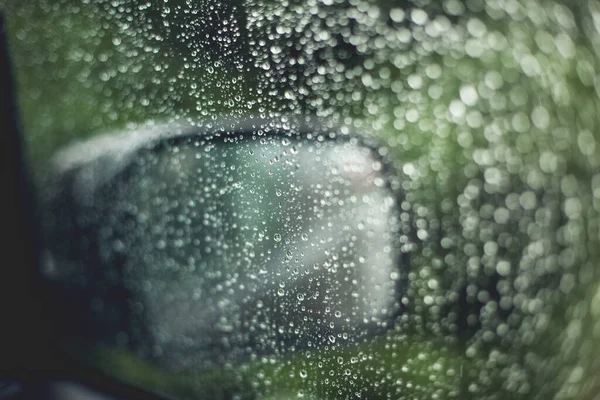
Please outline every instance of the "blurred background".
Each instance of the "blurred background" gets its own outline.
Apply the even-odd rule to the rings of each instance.
[[[406,310],[391,334],[353,348],[255,360],[254,365],[230,366],[227,373],[189,371],[189,376],[158,371],[117,350],[99,350],[96,359],[139,383],[191,397],[203,392],[226,397],[236,392],[210,391],[211,374],[222,374],[257,397],[370,398],[534,398],[593,399],[599,395],[600,279],[598,270],[600,226],[600,151],[598,147],[600,42],[600,3],[594,0],[568,2],[503,0],[321,1],[113,0],[0,0],[7,20],[25,138],[34,175],[42,183],[52,154],[65,145],[109,131],[134,130],[147,124],[182,121],[203,126],[218,125],[222,116],[242,119],[249,115],[282,119],[284,125],[305,114],[316,115],[338,127],[341,134],[355,130],[382,143],[378,152],[391,160],[404,196],[401,206],[419,241],[410,250],[411,270],[404,300]]]

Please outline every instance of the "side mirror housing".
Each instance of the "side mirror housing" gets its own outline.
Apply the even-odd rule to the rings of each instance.
[[[63,336],[69,340],[122,346],[153,362],[171,368],[203,367],[269,354],[327,346],[346,346],[388,329],[400,311],[401,276],[405,273],[398,235],[399,219],[398,196],[390,185],[384,161],[373,148],[356,137],[321,134],[313,128],[290,132],[283,129],[264,129],[265,121],[248,123],[217,132],[189,129],[155,130],[154,134],[135,133],[78,146],[58,157],[61,172],[56,180],[46,216],[47,245],[45,275],[54,290],[57,310],[63,315]]]

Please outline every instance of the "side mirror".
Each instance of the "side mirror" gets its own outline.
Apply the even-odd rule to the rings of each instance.
[[[47,244],[44,275],[52,290],[57,312],[61,315],[61,335],[69,343],[118,345],[167,368],[205,367],[270,354],[327,346],[347,346],[388,329],[400,311],[401,277],[404,273],[398,237],[399,215],[398,195],[391,188],[384,163],[376,151],[356,137],[326,135],[307,128],[293,134],[280,130],[263,130],[264,124],[254,122],[221,132],[159,128],[159,134],[131,134],[78,146],[57,159],[62,170],[50,192],[45,219]]]

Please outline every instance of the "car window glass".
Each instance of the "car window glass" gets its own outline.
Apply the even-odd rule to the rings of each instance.
[[[371,0],[243,1],[28,1],[4,0],[18,80],[25,130],[31,158],[41,180],[51,154],[65,144],[106,131],[139,131],[144,127],[179,121],[226,130],[219,117],[256,115],[278,121],[274,124],[291,130],[307,114],[319,116],[341,136],[355,132],[379,140],[378,153],[389,158],[403,196],[399,206],[416,242],[406,250],[411,266],[402,300],[403,311],[392,331],[368,342],[355,353],[309,352],[289,358],[260,357],[244,371],[231,367],[231,381],[265,389],[266,396],[346,397],[479,398],[593,398],[597,395],[599,287],[597,273],[599,225],[598,81],[599,3],[593,0],[573,2],[501,0],[419,0],[388,2]],[[136,362],[105,351],[97,356],[126,370]],[[137,364],[141,383],[156,381],[154,371]],[[193,373],[185,382],[200,382]]]

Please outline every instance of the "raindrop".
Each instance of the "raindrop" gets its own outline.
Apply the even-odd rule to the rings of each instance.
[[[403,9],[397,8],[392,8],[390,11],[390,17],[392,20],[393,21],[399,23],[403,21],[405,17],[405,13]]]

